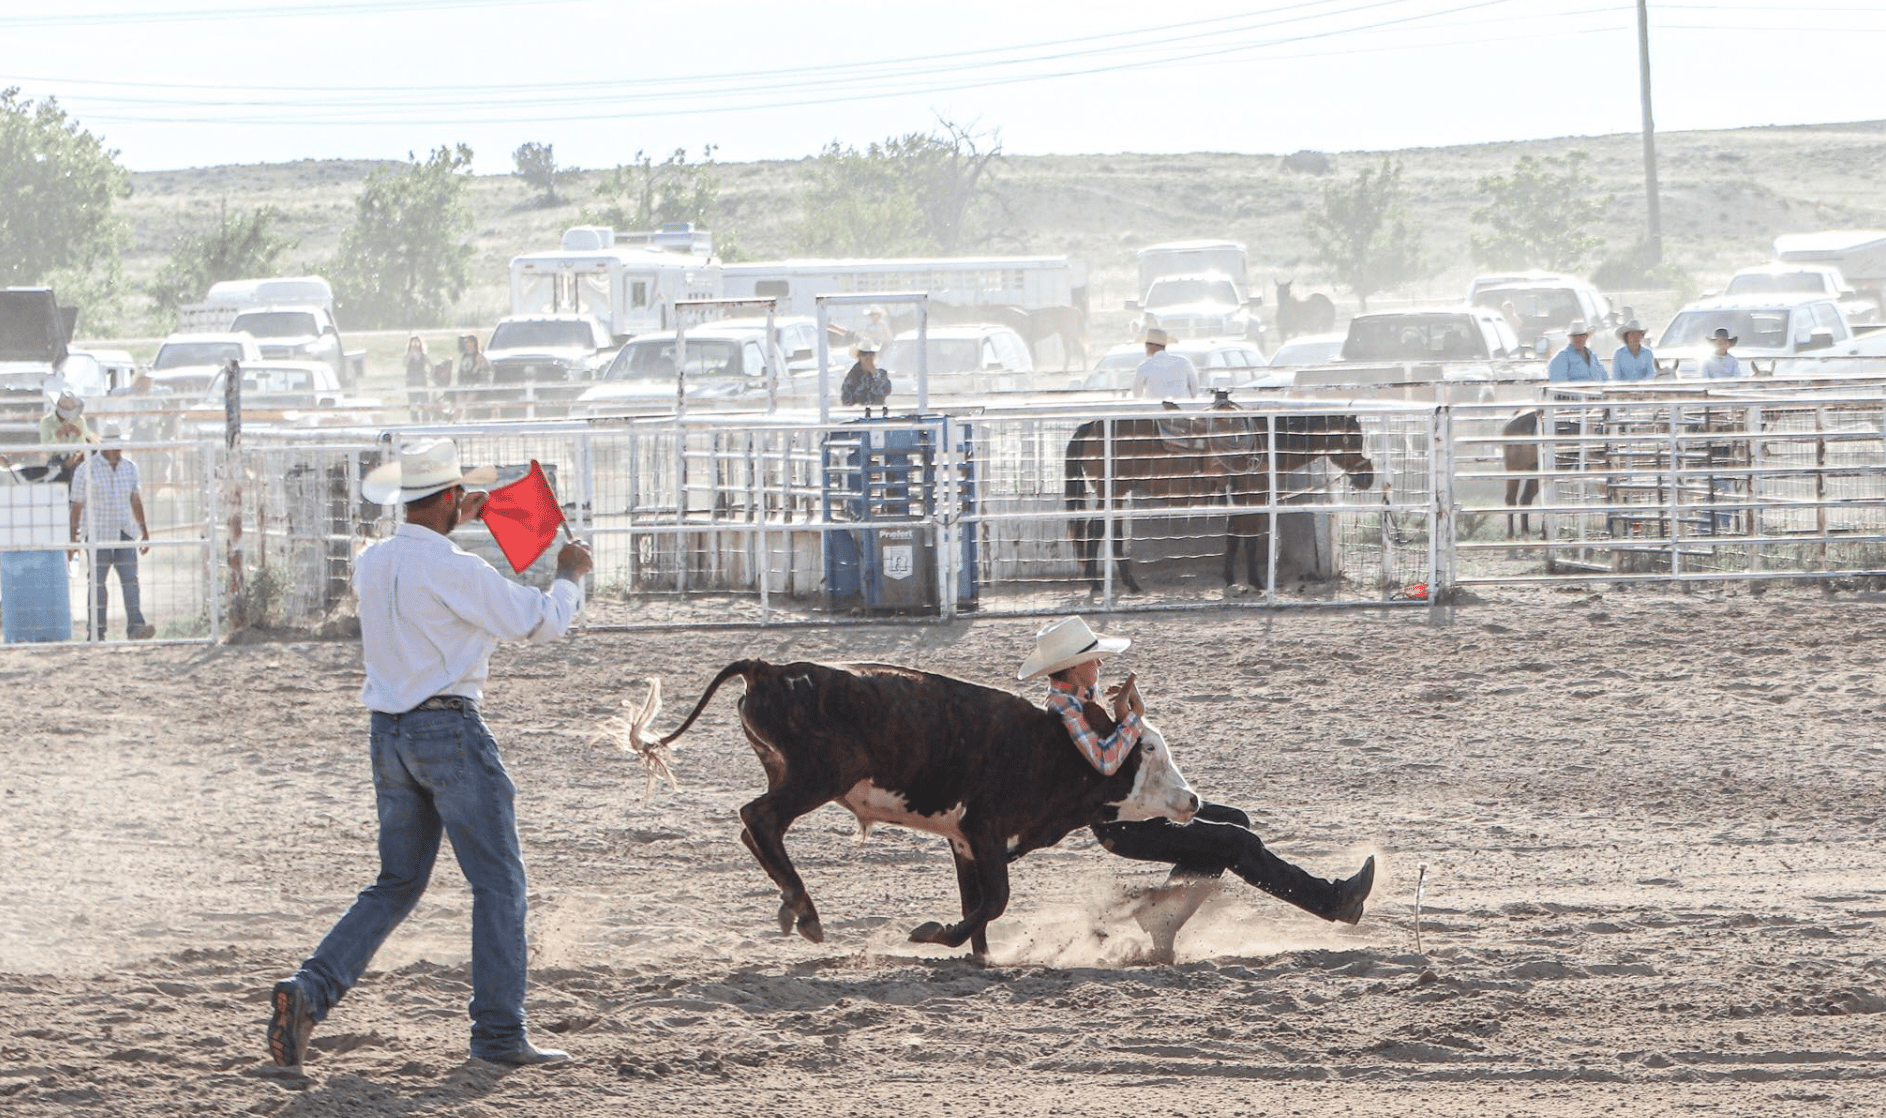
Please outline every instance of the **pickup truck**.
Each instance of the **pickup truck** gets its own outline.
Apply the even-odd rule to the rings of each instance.
[[[1483,362],[1534,356],[1520,342],[1502,313],[1483,307],[1468,306],[1450,309],[1362,314],[1351,320],[1339,359],[1346,364],[1374,362]]]
[[[1729,296],[1754,297],[1773,295],[1809,295],[1835,300],[1849,325],[1854,326],[1879,322],[1879,302],[1859,295],[1848,283],[1837,266],[1824,264],[1777,262],[1739,270],[1730,280],[1722,294]]]
[[[262,306],[238,311],[227,328],[228,332],[248,334],[255,338],[264,358],[273,360],[321,362],[329,366],[342,384],[350,386],[358,383],[364,363],[364,353],[346,354],[336,323],[326,308],[316,303]]]
[[[499,414],[522,410],[493,406],[525,401],[537,415],[552,413],[566,406],[597,379],[615,351],[611,336],[597,319],[584,314],[561,313],[507,317],[497,322],[484,353],[493,368],[490,395],[467,402],[473,413]]]
[[[1261,342],[1264,331],[1259,319],[1251,313],[1252,300],[1248,300],[1233,277],[1222,272],[1160,276],[1153,280],[1140,300],[1127,303],[1127,310],[1143,312],[1147,326],[1159,326],[1178,338],[1240,337]]]
[[[1720,296],[1697,301],[1683,308],[1671,321],[1654,348],[1660,367],[1673,363],[1677,377],[1699,377],[1701,362],[1714,351],[1707,339],[1720,327],[1739,339],[1733,351],[1750,375],[1849,372],[1875,373],[1886,370],[1886,361],[1824,361],[1828,358],[1886,358],[1886,324],[1853,326],[1847,322],[1834,298],[1809,295],[1773,295],[1769,296]]]
[[[1476,276],[1470,285],[1469,303],[1501,312],[1507,303],[1512,304],[1514,317],[1509,321],[1515,335],[1533,348],[1537,357],[1546,358],[1567,342],[1565,329],[1574,320],[1582,320],[1597,331],[1617,324],[1609,299],[1587,280],[1556,273],[1530,272]]]

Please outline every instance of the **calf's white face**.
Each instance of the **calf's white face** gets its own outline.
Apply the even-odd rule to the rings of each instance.
[[[1157,818],[1168,818],[1180,823],[1190,822],[1201,804],[1179,771],[1161,734],[1149,724],[1144,724],[1138,748],[1140,760],[1131,791],[1125,799],[1114,804],[1120,821],[1136,821]]]

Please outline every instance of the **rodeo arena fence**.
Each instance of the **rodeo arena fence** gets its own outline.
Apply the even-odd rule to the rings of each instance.
[[[1090,402],[1094,393],[957,396],[932,391],[928,410],[890,416],[692,409],[680,416],[413,423],[405,406],[381,424],[315,428],[251,422],[238,439],[226,439],[220,415],[194,429],[174,414],[131,420],[123,455],[138,464],[151,540],[137,567],[142,612],[160,641],[217,641],[242,628],[318,630],[350,615],[352,556],[396,527],[398,510],[362,502],[359,479],[412,439],[452,436],[465,463],[497,465],[502,485],[541,463],[576,535],[592,542],[595,564],[583,622],[593,629],[784,625],[1097,611],[1434,605],[1457,588],[1537,583],[1816,579],[1886,575],[1886,379],[1833,373],[1818,379],[1549,386],[1535,379],[1459,379],[1425,366],[1402,378],[1230,394],[1235,408]],[[20,462],[45,463],[53,448],[13,447],[0,495],[0,603],[8,643],[94,639],[102,600],[107,642],[128,637],[119,572],[95,557],[125,541],[69,541],[67,486],[23,479]],[[483,524],[462,525],[453,539],[510,572]],[[517,578],[543,586],[553,576],[555,546]]]

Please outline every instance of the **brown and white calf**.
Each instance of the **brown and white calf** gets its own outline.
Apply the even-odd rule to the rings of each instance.
[[[1004,911],[1009,898],[1008,863],[1092,823],[1165,817],[1188,822],[1199,806],[1156,728],[1145,726],[1139,746],[1112,776],[1102,776],[1077,752],[1059,718],[1010,693],[940,675],[889,665],[776,664],[742,659],[720,671],[681,726],[658,742],[645,732],[659,705],[653,696],[631,729],[637,750],[656,756],[689,728],[721,685],[738,676],[747,688],[738,705],[744,731],[767,773],[769,789],[741,809],[743,841],[781,890],[780,928],[820,943],[824,939],[818,913],[782,842],[792,821],[834,800],[852,812],[865,830],[879,821],[938,834],[951,844],[964,918],[956,923],[926,922],[912,931],[910,940],[987,950],[986,926]],[[1101,725],[1106,713],[1090,705],[1089,720]]]

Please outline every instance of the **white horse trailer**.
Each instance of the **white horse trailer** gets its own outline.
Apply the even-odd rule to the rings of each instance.
[[[866,259],[802,259],[725,264],[720,271],[726,297],[777,299],[781,315],[814,315],[818,296],[902,292],[926,292],[932,303],[962,308],[997,307],[1025,312],[1054,308],[1074,308],[1085,314],[1087,301],[1086,266],[1061,255],[1036,257],[958,257]],[[849,304],[834,308],[833,322],[855,331],[865,324],[867,305]]]
[[[721,293],[721,267],[705,234],[695,233],[671,243],[648,233],[621,233],[598,227],[575,227],[565,232],[559,251],[522,254],[511,263],[511,315],[578,313],[594,316],[617,340],[650,330],[671,329],[676,325],[674,309],[676,302],[718,298]]]

